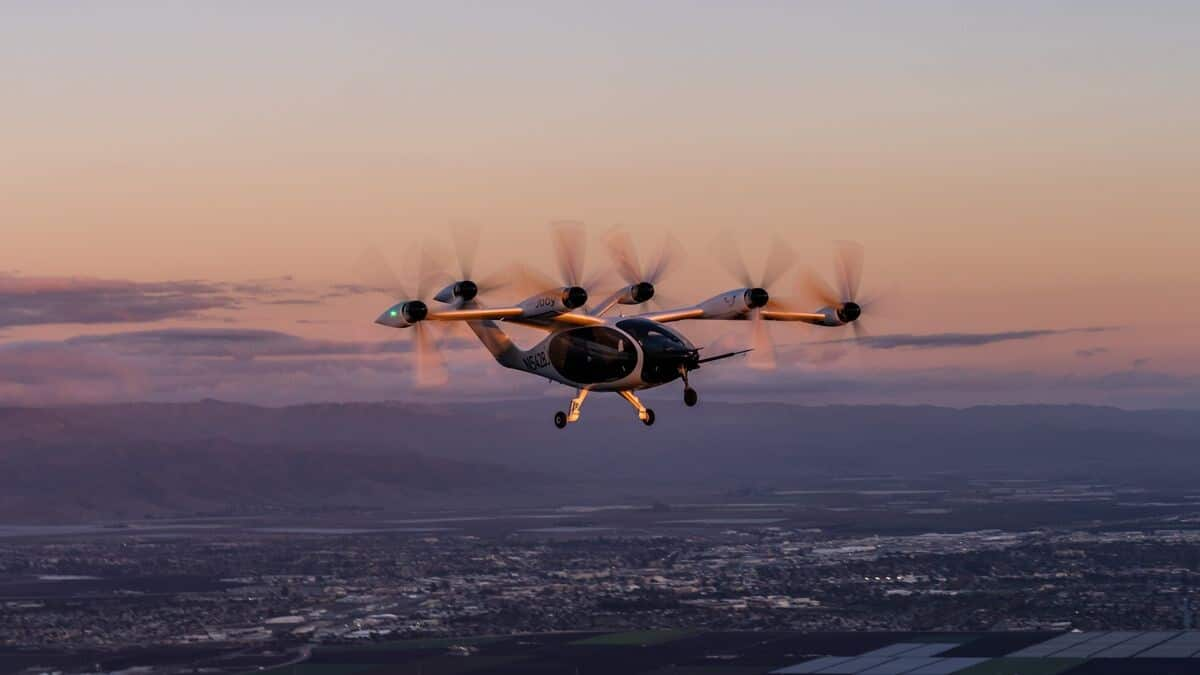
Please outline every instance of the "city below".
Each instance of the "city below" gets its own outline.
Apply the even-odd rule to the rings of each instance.
[[[966,634],[1019,635],[990,657],[1013,653],[1060,633],[1154,632],[1163,643],[1191,625],[1192,599],[1200,555],[1200,495],[1086,484],[1024,480],[915,480],[877,475],[790,488],[535,508],[394,513],[379,510],[239,515],[215,514],[78,524],[0,526],[0,672],[80,672],[151,668],[160,672],[223,672],[311,666],[348,649],[405,644],[436,661],[457,656],[482,667],[499,667],[482,657],[500,636],[574,635],[571,643],[630,634],[614,640],[679,645],[684,637],[705,634],[855,634],[863,638],[783,651],[775,661],[746,664],[709,662],[713,673],[763,672],[803,661],[799,656],[851,656],[891,644],[878,636],[956,634],[954,645],[967,641]],[[730,646],[730,661],[750,648]],[[704,648],[720,657],[719,641]]]

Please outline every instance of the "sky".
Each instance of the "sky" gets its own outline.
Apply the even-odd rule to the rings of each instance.
[[[783,365],[767,375],[731,361],[696,374],[696,387],[716,397],[820,403],[1093,403],[1135,407],[1200,407],[1200,318],[1187,301],[1199,296],[1200,100],[1196,3],[892,2],[662,2],[653,3],[263,2],[247,6],[193,2],[11,2],[0,13],[0,369],[0,405],[213,398],[278,404],[306,401],[571,395],[528,376],[503,372],[462,334],[445,335],[451,385],[435,392],[413,390],[409,335],[371,324],[392,299],[363,291],[357,259],[375,245],[410,279],[414,253],[427,238],[448,246],[448,225],[465,221],[483,228],[480,269],[494,272],[517,260],[553,271],[547,223],[566,218],[591,227],[590,265],[603,267],[600,240],[609,227],[625,226],[648,255],[668,231],[682,242],[687,259],[660,288],[674,300],[698,300],[735,285],[714,262],[712,241],[731,231],[756,270],[777,234],[796,250],[796,268],[829,273],[833,240],[854,239],[866,247],[865,291],[885,298],[864,320],[873,338],[853,345],[844,330],[773,325]],[[747,325],[680,325],[699,344],[737,347],[750,342]]]

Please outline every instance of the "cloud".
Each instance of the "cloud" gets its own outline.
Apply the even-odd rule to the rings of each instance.
[[[411,352],[412,340],[397,340],[381,342],[316,340],[278,331],[249,329],[214,329],[174,328],[167,329],[80,336],[68,339],[63,344],[70,346],[101,347],[122,355],[206,358],[223,357],[239,359],[278,357],[402,354]],[[440,341],[443,349],[458,349],[476,344],[457,338]]]
[[[253,279],[230,283],[230,289],[237,293],[250,296],[264,296],[275,295],[289,291],[295,280],[292,275],[282,275],[284,276]]]
[[[497,403],[513,397],[551,396],[565,401],[573,391],[540,378],[501,369],[473,339],[447,339],[445,353],[451,386],[432,391],[414,389],[411,334],[384,343],[312,339],[280,331],[223,328],[127,331],[74,337],[63,341],[30,341],[0,344],[0,406],[146,400],[183,401],[211,398],[274,405],[321,401],[359,401],[401,399],[440,400],[469,398]],[[1033,370],[993,370],[947,367],[876,371],[858,369],[842,347],[815,347],[780,360],[785,366],[770,374],[748,369],[739,358],[717,363],[694,374],[690,380],[706,400],[778,401],[805,404],[933,404],[959,407],[978,404],[1086,403],[1136,407],[1200,407],[1200,376],[1156,372],[1143,365],[1106,373],[1077,375]],[[679,403],[679,387],[675,384],[646,391],[646,400]]]
[[[798,365],[825,366],[840,362],[850,355],[850,351],[843,347],[826,347],[819,349],[812,348],[802,345],[789,345],[777,347],[777,361],[781,364],[793,366]],[[737,349],[734,347],[726,351]]]
[[[24,405],[79,403],[137,399],[146,394],[145,381],[139,368],[110,356],[54,343],[23,343],[0,346],[0,403]]]
[[[336,298],[386,292],[391,292],[383,289],[362,284],[333,284],[322,296],[322,298]]]
[[[1064,404],[1081,403],[1136,408],[1165,407],[1200,408],[1200,375],[1178,375],[1142,369],[1133,369],[1086,375],[1028,370],[1000,371],[975,368],[941,367],[868,372],[852,368],[823,370],[807,369],[786,369],[765,373],[743,369],[711,369],[705,379],[693,375],[693,383],[702,393],[733,400],[782,401],[807,404],[926,404],[956,407],[984,404]]]
[[[0,328],[60,324],[107,324],[148,323],[176,319],[194,319],[212,310],[239,310],[250,304],[281,306],[315,306],[331,300],[372,292],[368,288],[356,285],[302,286],[289,276],[234,282],[218,282],[194,280],[152,282],[74,277],[29,277],[0,272]]]
[[[276,331],[224,329],[170,329],[80,336],[61,341],[25,341],[0,345],[0,405],[45,405],[121,401],[180,401],[214,398],[274,405],[318,401],[398,399],[414,393],[412,340],[387,341],[382,343],[315,340]],[[443,341],[444,356],[456,382],[471,382],[469,396],[512,394],[519,386],[544,388],[544,383],[534,378],[495,378],[500,367],[480,349],[460,350],[468,341],[457,338]],[[445,395],[463,398],[463,392],[447,391]]]
[[[1107,353],[1109,349],[1101,347],[1078,349],[1074,352],[1077,357],[1082,358],[1090,358]]]
[[[1036,329],[988,333],[956,333],[952,332],[933,334],[894,334],[856,338],[848,338],[818,342],[812,344],[836,344],[852,342],[872,349],[885,350],[905,348],[922,349],[972,347],[983,346],[1003,342],[1027,340],[1056,335],[1076,333],[1095,333],[1116,330],[1116,327],[1089,327],[1070,329]]]
[[[271,305],[318,305],[322,303],[322,301],[318,299],[308,298],[286,298],[288,299],[268,300],[262,300],[260,304]]]
[[[89,278],[31,277],[0,275],[0,327],[11,327],[56,324],[140,323],[181,318],[192,318],[208,310],[237,309],[239,302],[223,285],[200,281],[141,282]]]

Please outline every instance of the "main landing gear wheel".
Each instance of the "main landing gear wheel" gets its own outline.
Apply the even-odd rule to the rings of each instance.
[[[689,387],[684,390],[684,402],[686,406],[691,407],[695,406],[698,401],[698,396],[697,391]]]
[[[567,425],[567,417],[566,413],[562,411],[557,411],[554,416],[554,423],[557,428],[562,429]]]
[[[642,421],[646,426],[650,426],[654,424],[655,420],[655,414],[652,409],[646,408],[646,414]]]

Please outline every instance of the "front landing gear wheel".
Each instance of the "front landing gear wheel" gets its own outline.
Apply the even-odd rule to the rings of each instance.
[[[561,411],[557,411],[554,416],[554,423],[556,427],[560,429],[564,428],[567,424],[567,414]]]
[[[697,391],[689,387],[684,390],[684,402],[686,406],[691,407],[695,406],[698,401],[698,396]]]
[[[646,414],[642,421],[646,426],[650,426],[654,424],[655,420],[655,414],[652,409],[646,408]]]

